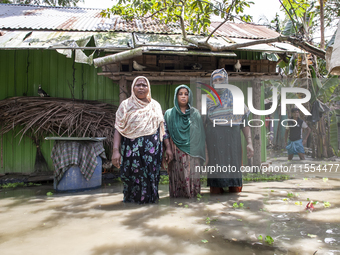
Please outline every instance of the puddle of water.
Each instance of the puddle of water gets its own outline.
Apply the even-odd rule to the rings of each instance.
[[[23,250],[27,254],[69,254],[70,249],[75,254],[193,254],[225,254],[226,250],[231,254],[313,254],[316,250],[333,253],[340,250],[340,241],[338,209],[334,204],[340,193],[337,189],[326,193],[318,191],[303,191],[295,185],[303,180],[290,180],[283,182],[249,183],[245,185],[242,193],[211,196],[205,186],[202,190],[203,197],[198,201],[197,199],[169,198],[167,185],[160,185],[160,200],[158,204],[145,205],[127,204],[121,202],[123,198],[121,183],[107,183],[98,189],[88,191],[68,193],[56,193],[52,196],[46,196],[47,192],[53,191],[52,185],[4,190],[0,194],[0,224],[1,228],[0,239],[0,250],[10,254],[22,254]],[[333,206],[329,209],[319,207],[312,213],[307,213],[302,206],[295,205],[293,201],[307,197],[314,198],[318,196],[328,199]],[[304,184],[305,189],[315,187],[315,184],[323,184],[321,180],[312,180]],[[281,200],[291,192],[299,192],[301,197],[291,198],[286,202]],[[274,238],[274,243],[270,246],[263,241],[267,236]],[[329,181],[330,190],[340,184],[334,181]],[[242,203],[244,207],[234,207],[234,203]],[[328,213],[327,222],[321,219]],[[258,240],[261,234],[263,240]]]

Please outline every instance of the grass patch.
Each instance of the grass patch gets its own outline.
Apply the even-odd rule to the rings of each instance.
[[[259,173],[243,173],[243,181],[250,182],[255,182],[274,181],[281,181],[290,179],[290,176],[288,175],[282,175],[266,173],[263,174]],[[161,175],[159,184],[169,184],[169,176],[167,175]],[[204,176],[200,178],[200,180],[202,184],[206,184],[207,182],[207,178],[208,177]]]
[[[169,184],[169,176],[167,175],[162,175],[160,176],[160,180],[159,184]]]
[[[243,174],[243,181],[251,182],[264,181],[280,181],[289,179],[291,177],[288,175],[276,175],[270,174],[252,173],[247,173]]]
[[[205,176],[206,177],[201,177],[200,179],[201,183],[207,183],[207,177]]]
[[[16,182],[14,183],[8,183],[0,185],[1,190],[2,189],[6,189],[20,187],[24,187],[37,186],[41,186],[41,184],[32,183],[32,182],[26,184],[23,182]]]

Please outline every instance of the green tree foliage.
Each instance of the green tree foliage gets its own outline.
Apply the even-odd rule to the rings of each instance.
[[[313,24],[315,15],[315,10],[313,1],[305,0],[279,0],[282,6],[286,13],[286,18],[287,22],[285,27],[281,34],[289,36],[295,35],[294,36],[306,39],[309,41],[312,33]]]
[[[201,0],[176,0],[172,1],[168,0],[149,0],[145,1],[139,0],[119,0],[117,4],[111,8],[108,8],[102,12],[102,16],[118,15],[127,20],[146,18],[150,17],[159,19],[166,23],[173,22],[179,22],[182,26],[182,34],[186,37],[186,32],[201,33],[206,33],[209,26],[210,26],[212,17],[215,16],[232,21],[236,19],[248,22],[252,20],[251,16],[242,14],[245,8],[249,7],[253,2],[245,0],[234,0],[230,1],[226,0],[219,1]]]
[[[314,34],[320,27],[320,5],[319,0],[279,0],[281,4],[282,8],[286,13],[286,27],[283,33],[285,35],[293,35],[293,34],[302,36],[309,36]],[[324,0],[324,12],[325,28],[333,28],[337,27],[338,19],[340,16],[340,0]]]

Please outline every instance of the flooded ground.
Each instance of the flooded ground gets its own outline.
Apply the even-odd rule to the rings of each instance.
[[[169,199],[168,185],[160,185],[160,200],[158,204],[145,205],[123,204],[122,184],[118,182],[105,183],[101,188],[89,191],[69,193],[57,193],[47,197],[47,192],[53,192],[53,184],[27,188],[4,189],[0,192],[0,254],[80,254],[85,255],[128,254],[262,254],[340,254],[340,168],[338,173],[300,172],[290,173],[291,179],[279,182],[245,182],[242,193],[210,196],[208,188],[204,186],[202,190],[202,197],[193,199]],[[339,164],[339,161],[311,161],[301,162],[295,158],[289,163],[283,155],[272,159],[274,165],[307,164],[314,162],[321,165],[330,164]],[[310,200],[319,202],[314,205],[315,209],[311,212],[304,209]]]

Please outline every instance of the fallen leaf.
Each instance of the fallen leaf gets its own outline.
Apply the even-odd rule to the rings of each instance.
[[[265,239],[265,242],[269,243],[267,244],[271,244],[275,241],[274,240],[272,237],[267,235]]]
[[[324,207],[327,208],[331,206],[332,205],[328,202],[324,202]]]
[[[309,237],[314,238],[318,235],[308,234]]]

